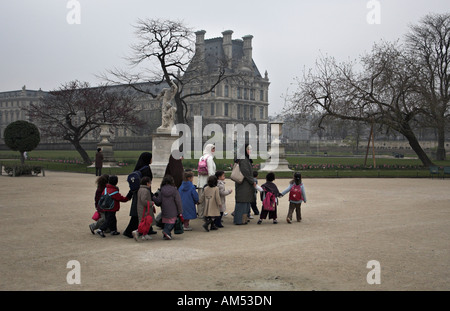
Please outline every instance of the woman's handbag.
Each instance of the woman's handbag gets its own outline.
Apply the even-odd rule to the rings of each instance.
[[[241,184],[242,183],[244,179],[244,175],[242,174],[240,170],[239,163],[235,163],[233,167],[232,172],[230,178],[233,181],[239,184]]]
[[[144,208],[143,215],[141,221],[138,226],[138,232],[143,235],[147,235],[149,231],[153,221],[152,215],[151,217],[150,213],[150,201],[148,201],[147,208]],[[146,216],[146,212],[147,210],[147,214]]]

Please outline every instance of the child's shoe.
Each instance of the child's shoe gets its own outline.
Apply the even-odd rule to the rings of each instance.
[[[262,220],[260,218],[257,223],[259,226],[262,222]]]
[[[273,224],[277,224],[278,222],[275,218],[273,221]]]
[[[208,229],[209,223],[207,222],[205,222],[202,226],[206,232],[207,232],[211,231]]]
[[[98,235],[104,238],[106,237],[104,233],[101,229],[98,229],[96,232]]]
[[[168,240],[172,240],[172,237],[170,235],[163,231],[163,239]]]
[[[290,218],[288,216],[286,219],[287,223],[291,224],[292,223]]]
[[[144,235],[140,238],[143,240],[152,240],[152,237],[149,235]]]
[[[134,240],[138,242],[139,240],[139,234],[137,230],[133,230],[135,231],[132,231],[132,235],[134,239]]]

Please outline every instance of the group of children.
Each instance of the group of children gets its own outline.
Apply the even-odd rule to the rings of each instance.
[[[144,216],[150,215],[153,220],[158,221],[161,225],[164,240],[172,240],[172,232],[177,223],[181,223],[184,231],[192,231],[190,221],[199,217],[204,219],[203,229],[208,232],[223,227],[222,220],[226,210],[226,197],[234,191],[225,189],[225,171],[218,171],[207,179],[207,183],[199,196],[196,187],[193,182],[194,176],[193,171],[185,171],[184,179],[179,189],[175,186],[173,176],[167,175],[163,178],[160,188],[154,195],[151,191],[151,181],[149,177],[143,177],[137,196],[137,209],[140,223]],[[273,220],[274,224],[278,223],[277,211],[278,199],[289,192],[289,207],[286,221],[291,225],[294,210],[296,214],[297,223],[301,221],[301,203],[306,202],[306,196],[300,173],[296,172],[286,189],[280,192],[274,181],[276,175],[271,172],[266,175],[266,181],[262,186],[257,185],[257,173],[254,174],[255,186],[255,201],[250,205],[255,215],[259,215],[258,225],[268,217]],[[92,234],[97,234],[104,237],[106,232],[116,235],[120,234],[117,230],[116,212],[120,210],[120,202],[126,202],[131,199],[134,194],[130,191],[125,197],[120,194],[117,186],[118,180],[117,176],[103,175],[97,178],[97,188],[95,196],[95,206],[99,216],[96,222],[89,225]],[[110,195],[114,202],[113,209],[102,210],[98,204],[100,197],[105,194]],[[152,239],[149,234],[153,232],[151,226],[148,233],[135,230],[132,234],[136,241]],[[259,192],[262,204],[261,212],[259,213],[256,203],[257,192]],[[161,207],[161,213],[155,217],[156,211],[154,204]],[[201,215],[195,206],[202,203]]]

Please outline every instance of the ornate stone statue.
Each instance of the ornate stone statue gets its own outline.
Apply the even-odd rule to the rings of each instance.
[[[170,81],[171,87],[163,89],[160,94],[155,99],[163,99],[162,110],[162,125],[157,129],[157,133],[171,133],[172,128],[174,125],[177,108],[172,104],[172,100],[173,100],[178,90],[177,85],[172,81]]]

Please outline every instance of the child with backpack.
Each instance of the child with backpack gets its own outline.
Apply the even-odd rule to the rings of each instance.
[[[277,218],[277,211],[278,199],[281,195],[277,187],[273,182],[275,179],[275,175],[273,172],[269,172],[266,176],[266,182],[260,188],[257,184],[255,188],[261,192],[262,208],[260,215],[260,219],[258,220],[257,224],[261,224],[263,219],[264,221],[269,215],[269,219],[273,219],[273,223],[276,224],[278,223]]]
[[[292,218],[293,212],[295,209],[296,213],[297,222],[300,222],[302,218],[301,215],[301,204],[302,202],[306,203],[306,197],[304,185],[303,186],[301,175],[298,171],[294,175],[293,179],[290,183],[287,189],[282,192],[282,196],[289,192],[289,207],[288,214],[286,220],[288,224],[292,223]]]
[[[95,230],[99,229],[100,226],[104,223],[105,219],[105,217],[104,212],[99,212],[98,203],[101,196],[103,194],[107,184],[108,183],[109,175],[104,174],[104,175],[98,177],[96,180],[97,187],[94,198],[94,202],[96,211],[99,213],[100,217],[95,223],[91,223],[89,226],[91,233],[95,235]]]
[[[99,203],[99,212],[105,212],[105,221],[96,232],[100,237],[105,237],[104,233],[108,228],[111,232],[111,235],[118,235],[121,233],[117,231],[117,223],[116,214],[120,209],[120,202],[128,202],[131,198],[132,194],[130,191],[126,197],[122,196],[119,192],[119,188],[117,187],[118,181],[118,177],[114,175],[109,176],[108,183],[106,186],[105,191],[103,195],[109,195],[113,200],[113,205],[111,209],[102,209]]]
[[[153,196],[153,200],[156,205],[161,206],[161,213],[162,223],[164,224],[163,231],[163,239],[168,240],[172,240],[172,236],[171,233],[175,226],[178,217],[182,217],[183,212],[181,199],[180,194],[178,190],[175,185],[173,177],[169,175],[166,175],[161,182],[160,191],[158,196]]]
[[[192,229],[189,225],[191,219],[197,219],[196,205],[199,201],[199,197],[195,187],[193,183],[194,175],[193,171],[186,171],[184,174],[184,180],[178,190],[179,190],[183,208],[183,220],[184,218],[183,226],[185,231],[192,231]]]
[[[154,204],[152,200],[151,186],[151,182],[150,177],[146,176],[141,179],[140,183],[140,187],[137,193],[137,211],[139,223],[141,223],[145,210],[145,215],[150,215],[153,220],[155,218],[154,213]],[[132,232],[133,237],[136,241],[143,240],[150,240],[152,239],[148,232],[141,232],[137,229]],[[151,223],[148,229],[152,228],[151,227]]]

